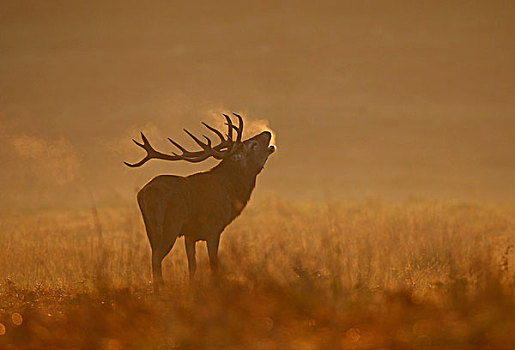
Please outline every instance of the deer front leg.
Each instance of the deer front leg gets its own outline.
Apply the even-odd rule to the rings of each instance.
[[[220,266],[218,258],[218,251],[220,236],[213,238],[207,240],[208,256],[209,254],[210,265],[212,272],[216,275],[218,275],[219,269]]]
[[[191,282],[193,281],[196,269],[196,244],[195,240],[185,236],[185,244],[188,261],[188,265],[190,281]]]
[[[164,284],[162,274],[162,255],[158,253],[157,248],[156,250],[152,250],[152,263],[153,285],[153,289],[154,293],[158,293],[161,285],[162,286]]]

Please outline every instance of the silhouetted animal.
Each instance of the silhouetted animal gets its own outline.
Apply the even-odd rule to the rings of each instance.
[[[139,146],[146,150],[147,154],[141,161],[133,164],[124,163],[131,167],[139,167],[151,159],[160,159],[172,161],[181,160],[192,162],[200,162],[210,157],[221,160],[219,164],[210,170],[186,176],[162,175],[155,177],[138,192],[137,198],[152,250],[152,266],[154,291],[163,283],[161,263],[172,248],[177,238],[184,234],[190,279],[193,279],[196,270],[195,247],[196,241],[206,240],[211,269],[216,273],[219,267],[218,252],[220,237],[225,227],[237,217],[246,205],[255,186],[256,178],[263,168],[269,156],[275,151],[275,147],[270,145],[271,135],[270,131],[264,131],[242,142],[243,122],[241,116],[234,114],[238,119],[238,128],[234,125],[229,117],[225,113],[228,129],[227,138],[221,132],[205,123],[203,125],[220,137],[220,143],[213,147],[210,139],[205,136],[206,144],[185,129],[186,133],[201,147],[202,151],[190,152],[173,140],[169,139],[183,154],[164,154],[155,150],[150,144],[147,138],[141,133],[143,143],[132,140]],[[236,140],[233,140],[233,129],[236,133]]]

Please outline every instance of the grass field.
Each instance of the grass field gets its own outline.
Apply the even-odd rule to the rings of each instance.
[[[515,342],[515,207],[511,204],[448,202],[421,200],[391,203],[373,199],[352,203],[299,203],[273,198],[252,203],[222,236],[220,255],[224,273],[218,281],[211,278],[204,243],[199,243],[199,267],[195,285],[189,286],[183,240],[179,239],[163,267],[167,286],[161,295],[152,295],[150,280],[150,251],[139,214],[134,206],[108,207],[85,211],[27,213],[0,219],[0,349],[74,348],[83,349],[510,349]]]

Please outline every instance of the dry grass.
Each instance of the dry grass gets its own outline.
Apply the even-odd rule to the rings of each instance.
[[[400,204],[384,203],[378,200],[341,204],[292,203],[271,199],[251,206],[223,234],[221,249],[224,277],[216,281],[211,280],[205,250],[200,248],[197,285],[188,286],[185,254],[181,238],[165,261],[164,272],[168,287],[160,296],[152,295],[150,285],[150,260],[149,249],[138,212],[132,207],[106,208],[96,211],[29,214],[0,219],[0,348],[207,349],[501,349],[509,349],[515,341],[515,246],[515,207],[511,205],[477,204],[447,202],[413,201]]]

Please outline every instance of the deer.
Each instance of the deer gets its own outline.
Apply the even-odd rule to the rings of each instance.
[[[223,114],[228,129],[225,135],[217,129],[203,122],[201,123],[219,138],[220,142],[214,147],[211,139],[203,134],[204,142],[184,128],[184,130],[202,150],[191,152],[170,138],[167,139],[180,150],[181,154],[174,153],[166,154],[154,149],[145,135],[141,132],[141,143],[133,139],[135,144],[146,151],[144,158],[135,163],[123,162],[131,168],[139,167],[152,159],[198,163],[212,157],[220,162],[209,170],[192,174],[188,176],[166,175],[157,175],[138,191],[137,199],[152,252],[152,282],[154,292],[159,292],[159,288],[164,284],[162,273],[162,262],[171,250],[179,237],[184,237],[190,283],[193,282],[197,266],[196,261],[196,243],[206,240],[210,267],[213,275],[218,276],[220,264],[218,257],[219,244],[222,232],[240,214],[247,204],[255,187],[257,175],[261,173],[270,155],[275,152],[276,146],[270,145],[272,133],[265,131],[243,141],[243,118],[238,114],[232,113],[238,120],[238,126],[234,125],[231,118],[227,114]]]

